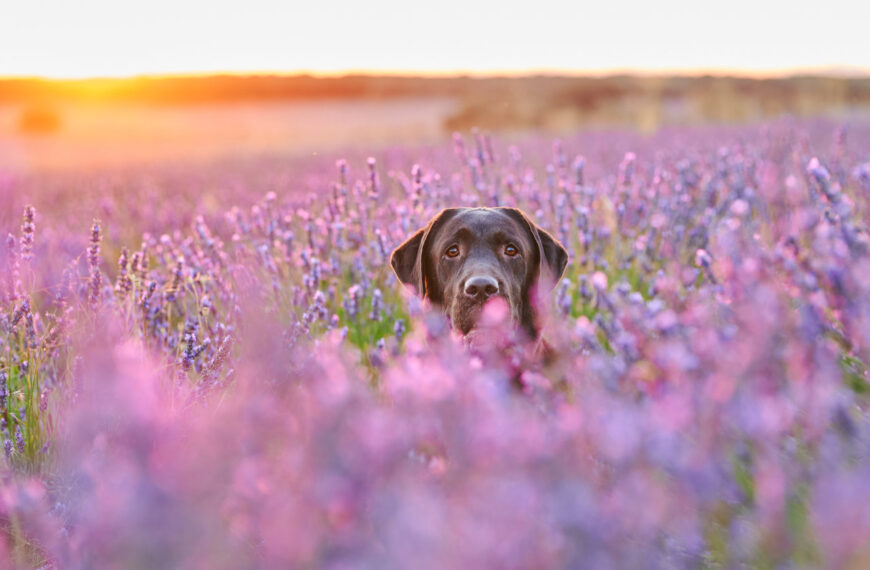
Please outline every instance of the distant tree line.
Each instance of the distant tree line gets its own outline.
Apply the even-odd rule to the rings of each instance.
[[[474,126],[493,129],[528,128],[570,129],[580,126],[628,125],[643,130],[670,124],[695,124],[701,122],[743,122],[786,114],[802,116],[836,113],[867,113],[870,108],[870,78],[799,76],[766,79],[710,76],[639,77],[626,75],[599,77],[535,76],[516,77],[464,77],[436,78],[358,75],[337,77],[291,76],[226,76],[69,80],[13,79],[0,80],[0,103],[21,103],[38,107],[43,115],[49,114],[52,106],[66,102],[91,103],[119,102],[158,105],[180,105],[225,102],[331,99],[376,99],[434,97],[455,98],[459,103],[456,111],[444,121],[447,129],[462,129]]]

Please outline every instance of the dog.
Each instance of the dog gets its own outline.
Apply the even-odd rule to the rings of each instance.
[[[391,256],[391,265],[399,281],[445,313],[452,328],[467,337],[476,327],[485,305],[492,299],[501,298],[506,302],[512,323],[532,340],[538,340],[541,329],[540,307],[544,299],[561,277],[568,262],[568,253],[561,243],[535,224],[525,213],[515,208],[496,207],[492,208],[446,208],[394,250]]]

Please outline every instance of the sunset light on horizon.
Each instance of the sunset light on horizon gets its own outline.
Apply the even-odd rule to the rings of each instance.
[[[309,3],[256,0],[246,5],[195,0],[180,4],[163,0],[137,6],[100,0],[87,0],[81,3],[47,2],[14,3],[6,7],[0,29],[0,77],[76,78],[198,74],[364,73],[433,75],[550,73],[559,74],[628,72],[651,73],[726,73],[767,76],[804,72],[870,73],[870,41],[862,28],[870,18],[870,5],[836,0],[821,10],[817,3],[760,2],[737,0],[722,8],[681,0],[653,3],[566,3],[549,0],[533,3],[466,2],[447,0],[437,6],[386,0],[358,3]]]

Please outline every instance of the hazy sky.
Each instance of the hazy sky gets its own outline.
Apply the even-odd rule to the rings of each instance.
[[[642,2],[525,0],[521,1],[430,0],[288,1],[266,0],[135,0],[0,0],[0,75],[74,77],[203,72],[316,71],[435,72],[609,71],[613,70],[778,72],[834,66],[870,70],[870,0],[795,1],[735,0],[708,2],[697,0],[651,0]]]

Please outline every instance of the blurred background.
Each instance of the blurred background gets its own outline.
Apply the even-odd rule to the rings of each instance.
[[[139,7],[95,0],[74,4],[48,0],[6,6],[0,29],[0,169],[16,172],[90,168],[159,162],[213,161],[227,156],[339,154],[345,149],[440,142],[452,131],[479,127],[490,131],[559,133],[596,129],[630,129],[646,135],[664,126],[743,124],[789,115],[853,121],[870,119],[870,43],[861,25],[870,19],[870,8],[861,3],[833,0],[823,10],[811,2],[730,2],[726,10],[681,0],[665,0],[652,6],[620,2],[596,5],[545,0],[534,3],[444,1],[437,9],[393,0],[358,3],[323,2],[312,6],[268,0],[254,0],[241,8],[238,3],[158,0]]]

